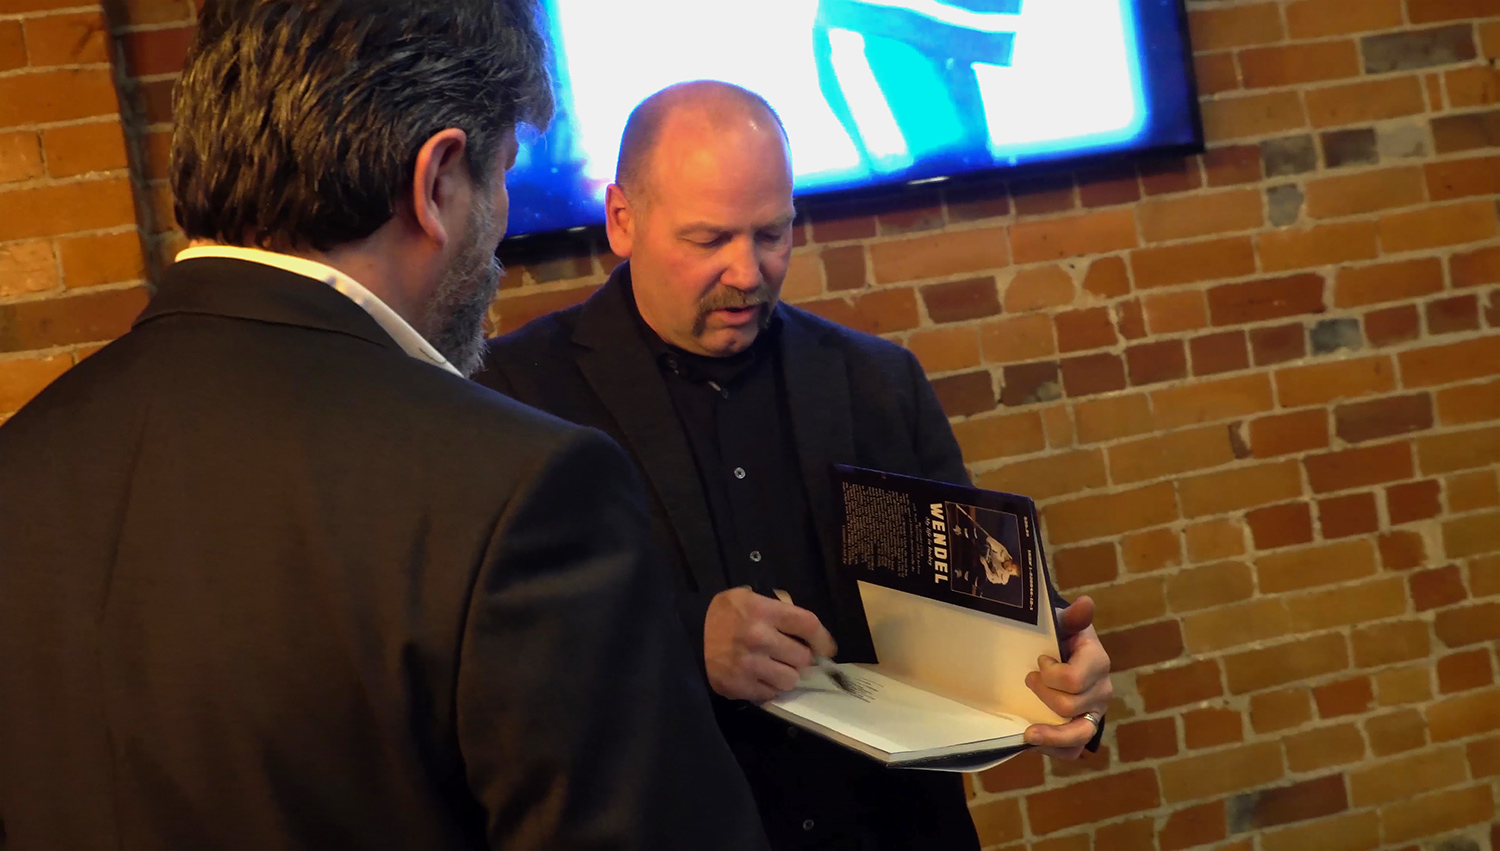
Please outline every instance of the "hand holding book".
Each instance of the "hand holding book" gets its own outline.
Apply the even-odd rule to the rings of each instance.
[[[1097,731],[1097,724],[1082,716],[1091,712],[1098,718],[1102,718],[1113,695],[1113,688],[1109,678],[1110,662],[1092,625],[1095,603],[1085,595],[1077,599],[1059,614],[1060,636],[1063,652],[1069,660],[1065,663],[1044,654],[1038,660],[1039,670],[1027,675],[1026,684],[1041,701],[1060,716],[1072,720],[1056,725],[1035,724],[1027,729],[1026,738],[1028,743],[1039,747],[1050,756],[1067,759],[1077,758]]]

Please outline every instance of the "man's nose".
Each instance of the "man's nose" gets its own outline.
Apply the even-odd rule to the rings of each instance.
[[[721,283],[741,290],[748,291],[756,289],[763,283],[759,259],[753,239],[737,240],[733,244],[727,266],[721,277]]]

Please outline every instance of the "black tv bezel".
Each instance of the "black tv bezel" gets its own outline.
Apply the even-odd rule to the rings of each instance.
[[[1184,63],[1192,139],[1188,142],[1049,159],[1012,166],[999,166],[952,175],[942,175],[901,182],[875,183],[854,187],[794,194],[799,220],[805,220],[809,209],[834,208],[845,211],[861,202],[899,207],[907,200],[917,207],[931,190],[966,189],[1039,177],[1086,172],[1155,160],[1163,161],[1205,153],[1206,141],[1194,55],[1188,28],[1187,0],[1169,0],[1174,16]],[[597,248],[602,242],[607,248],[605,223],[505,236],[496,253],[511,262],[525,263],[530,260],[577,253],[580,248]]]

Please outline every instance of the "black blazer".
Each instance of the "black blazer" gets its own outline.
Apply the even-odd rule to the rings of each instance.
[[[541,318],[492,342],[477,381],[557,416],[605,431],[631,454],[648,483],[653,537],[678,583],[680,615],[696,642],[700,666],[705,608],[712,596],[727,587],[710,517],[687,439],[673,408],[658,367],[641,338],[628,289],[629,264],[620,265],[607,283],[583,304]],[[830,466],[839,462],[963,484],[969,481],[957,442],[920,365],[909,351],[885,340],[851,330],[782,303],[781,361],[796,446],[823,552],[834,608],[834,622],[826,624],[839,643],[841,661],[875,661],[857,585],[839,573],[839,536]],[[903,809],[916,848],[978,847],[958,776],[885,771],[891,782],[913,785]],[[776,836],[777,806],[767,806],[768,790],[751,775],[775,845],[786,845]],[[726,721],[721,703],[721,725],[746,765],[741,731]]]
[[[58,380],[0,430],[0,814],[11,849],[115,847],[661,848],[760,847],[765,841],[746,785],[717,729],[648,549],[639,482],[618,447],[595,431],[568,424],[408,357],[364,311],[322,283],[260,265],[219,258],[177,263],[132,331]]]

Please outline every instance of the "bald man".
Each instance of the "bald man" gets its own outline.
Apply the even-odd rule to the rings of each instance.
[[[611,249],[625,261],[585,304],[549,315],[491,343],[479,381],[553,414],[601,429],[627,448],[648,482],[653,535],[678,593],[679,611],[698,648],[721,727],[749,780],[774,848],[978,848],[978,842],[957,775],[886,769],[862,756],[787,726],[754,706],[794,686],[816,652],[851,661],[875,660],[856,585],[839,573],[837,510],[829,465],[843,463],[967,484],[961,452],[920,366],[906,350],[778,302],[792,245],[792,175],[785,132],[773,111],[758,95],[723,83],[697,82],[668,87],[634,109],[623,135],[616,182],[607,189],[607,228]],[[1093,603],[1082,600],[1066,612],[1072,660],[1052,663],[1028,685],[1071,723],[1030,729],[1032,741],[1059,756],[1075,757],[1097,732],[1086,711],[1102,716],[1109,700],[1108,660],[1090,626]]]

